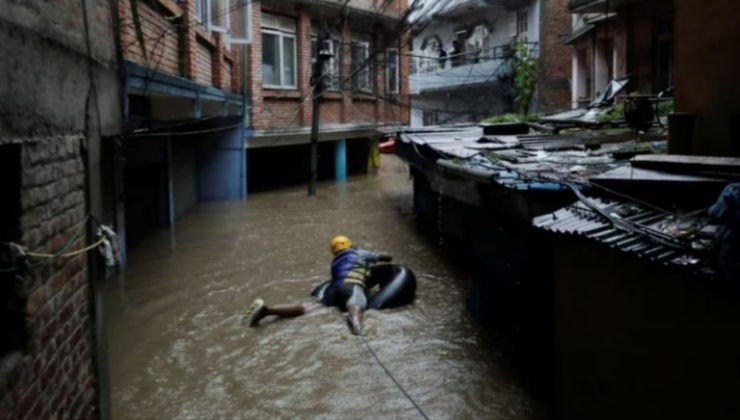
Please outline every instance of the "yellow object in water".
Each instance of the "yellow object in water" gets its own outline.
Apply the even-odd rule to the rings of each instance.
[[[381,163],[381,159],[379,143],[378,139],[371,139],[369,142],[368,167],[368,171],[374,171],[380,168]]]

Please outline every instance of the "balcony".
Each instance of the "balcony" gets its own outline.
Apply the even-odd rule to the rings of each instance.
[[[513,48],[509,45],[504,45],[482,50],[465,52],[455,55],[449,55],[445,60],[437,57],[415,57],[410,80],[410,94],[415,95],[439,91],[452,90],[499,83],[501,78],[511,74],[512,68]],[[529,44],[531,54],[537,55],[537,43]]]

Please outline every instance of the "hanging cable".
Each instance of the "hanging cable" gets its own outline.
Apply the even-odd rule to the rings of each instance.
[[[368,350],[375,359],[379,365],[399,389],[403,394],[411,403],[424,419],[429,420],[429,418],[415,401],[408,393],[404,388],[395,378],[390,371],[379,358],[366,339],[364,335],[359,335],[362,341]]]

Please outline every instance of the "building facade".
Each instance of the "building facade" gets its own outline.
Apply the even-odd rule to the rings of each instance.
[[[569,70],[559,38],[566,29],[569,16],[564,1],[503,1],[460,0],[449,2],[432,2],[414,15],[411,87],[412,99],[412,126],[418,126],[456,123],[477,122],[486,117],[513,111],[513,62],[517,42],[523,42],[538,64],[534,111],[539,112],[553,111],[567,106],[567,98]]]
[[[406,0],[384,1],[369,0],[333,1],[277,1],[263,0],[252,2],[252,41],[248,56],[249,121],[254,135],[246,140],[250,189],[260,189],[275,185],[299,182],[309,177],[309,144],[314,95],[312,77],[319,36],[325,33],[329,39],[327,47],[332,56],[326,65],[324,79],[327,90],[321,95],[318,175],[320,179],[344,179],[348,173],[362,173],[368,170],[368,156],[382,134],[382,127],[408,123],[408,39],[403,25],[407,4]]]
[[[111,176],[115,189],[111,200],[116,206],[110,211],[126,247],[134,245],[153,229],[173,226],[178,218],[198,201],[240,199],[246,196],[246,158],[244,154],[244,84],[243,69],[244,45],[249,42],[249,16],[252,6],[249,0],[203,0],[169,1],[119,0],[118,5],[119,39],[124,71],[124,114],[127,133],[111,152],[114,170]]]
[[[673,85],[674,72],[673,55],[673,30],[674,8],[672,0],[653,0],[645,2],[629,1],[608,2],[592,0],[571,0],[568,5],[572,13],[572,33],[566,37],[565,43],[572,47],[572,87],[571,102],[573,107],[587,105],[603,93],[610,80],[632,75],[633,80],[627,90],[647,94],[657,94]]]
[[[59,1],[51,8],[46,1],[31,0],[22,2],[4,2],[0,10],[0,64],[4,80],[0,85],[0,187],[3,197],[0,207],[0,341],[0,418],[96,418],[106,413],[104,333],[101,328],[98,270],[94,251],[84,253],[83,248],[95,241],[93,220],[103,221],[101,174],[101,149],[122,131],[121,100],[115,30],[115,11],[107,0]]]

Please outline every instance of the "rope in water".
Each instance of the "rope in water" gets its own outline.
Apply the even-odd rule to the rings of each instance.
[[[370,345],[366,339],[364,335],[360,334],[359,336],[369,351],[378,363],[388,376],[395,384],[401,391],[404,395],[412,404],[420,414],[425,420],[429,420],[429,418],[424,412],[421,408],[414,400],[403,387],[395,378],[389,370],[380,359]]]

